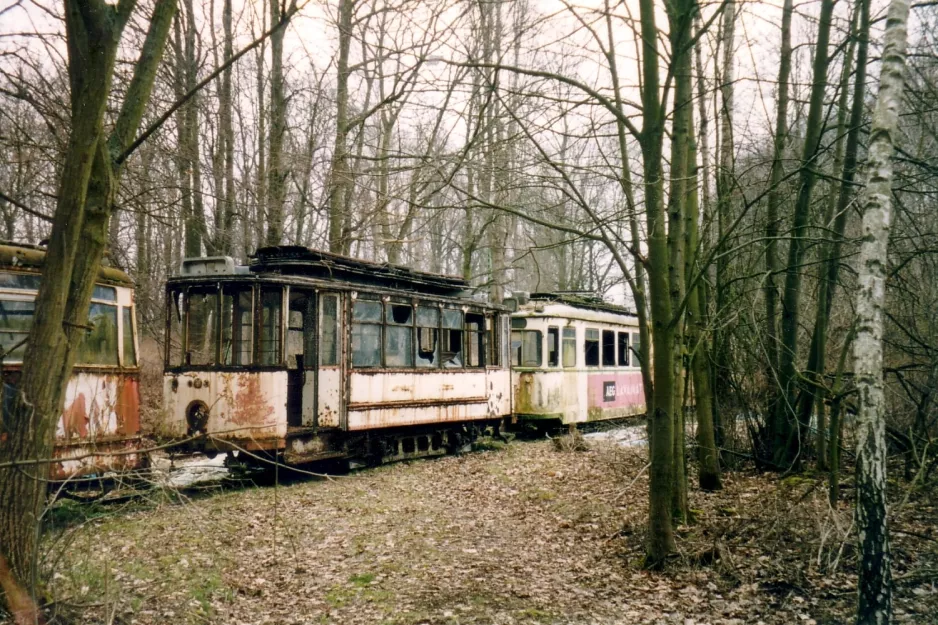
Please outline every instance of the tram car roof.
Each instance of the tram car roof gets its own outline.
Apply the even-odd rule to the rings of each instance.
[[[285,245],[262,247],[250,256],[248,266],[236,265],[230,257],[212,257],[188,258],[183,260],[180,275],[174,276],[172,281],[213,276],[246,278],[259,277],[302,278],[348,287],[368,287],[465,300],[472,299],[472,288],[468,281],[460,277],[421,271],[397,265],[367,261],[301,246]],[[504,308],[480,301],[472,301],[476,305],[497,308]]]
[[[47,252],[45,247],[29,244],[0,241],[0,270],[25,271],[36,273],[40,272],[44,264],[45,257]],[[120,269],[102,265],[98,275],[98,282],[132,288],[134,283],[130,276]]]
[[[592,293],[576,292],[536,292],[529,295],[523,294],[520,298],[518,310],[512,315],[522,317],[549,317],[572,318],[587,321],[622,323],[625,316],[630,324],[637,323],[637,315],[626,308],[606,302],[600,297]]]

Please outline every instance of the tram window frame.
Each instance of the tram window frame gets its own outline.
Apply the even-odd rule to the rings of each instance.
[[[337,294],[330,293],[320,295],[320,309],[319,314],[320,326],[318,330],[320,334],[319,355],[319,365],[324,366],[338,366],[339,340],[340,333],[339,329],[341,317],[340,313],[339,298]]]
[[[392,301],[383,303],[385,312],[384,321],[382,358],[386,368],[413,368],[415,355],[414,342],[414,325],[416,316],[413,304]],[[392,338],[398,341],[397,349],[393,352],[395,360],[394,364],[390,363]],[[395,315],[408,311],[406,320],[400,322]]]
[[[122,332],[121,343],[121,359],[123,367],[137,367],[137,353],[135,335],[134,311],[133,306],[121,306],[121,313]]]
[[[483,314],[475,312],[467,312],[464,316],[463,324],[465,329],[465,363],[466,368],[480,368],[485,367],[485,344],[484,340],[485,332],[485,318]],[[475,325],[474,330],[469,324]]]
[[[35,314],[35,302],[34,298],[10,297],[5,296],[0,299],[0,346],[5,351],[28,337]],[[4,357],[4,362],[22,362],[26,347],[25,342]],[[12,316],[20,323],[14,324],[9,324]]]
[[[307,352],[307,330],[309,325],[311,309],[311,300],[315,295],[314,291],[290,287],[288,295],[288,304],[285,322],[286,328],[286,339],[284,347],[286,364],[287,368],[292,370],[305,368],[308,364],[306,360]],[[298,318],[294,317],[294,313],[298,313]],[[303,358],[298,360],[297,355]]]
[[[575,368],[577,365],[577,331],[575,327],[564,327],[562,334],[562,362],[564,368]]]
[[[585,333],[583,346],[584,358],[584,363],[586,367],[600,367],[600,330],[596,328],[586,328]]]
[[[450,368],[454,369],[465,368],[465,346],[463,342],[464,338],[465,316],[462,310],[443,307],[441,311],[441,343],[442,347],[441,360],[443,368]]]
[[[629,366],[629,333],[620,331],[617,332],[618,352],[618,366],[623,367]]]
[[[415,369],[436,369],[440,368],[441,343],[440,338],[440,306],[434,306],[427,302],[421,302],[416,306],[415,321],[415,331],[416,335],[415,348]]]
[[[254,348],[255,338],[254,333],[255,301],[253,285],[242,283],[223,283],[221,293],[221,341],[219,365],[226,367],[251,366],[254,361]]]
[[[560,331],[559,327],[553,326],[549,326],[547,332],[547,366],[555,368],[560,366],[560,353],[561,349],[560,338]]]
[[[196,367],[213,366],[218,362],[219,325],[218,321],[219,295],[218,284],[208,284],[191,287],[185,291],[184,314],[185,322],[184,339],[185,343],[183,365]],[[194,331],[193,323],[198,324],[202,336],[195,336],[202,339],[203,347],[194,357],[193,341]],[[204,322],[197,318],[196,313],[207,312],[207,317]],[[204,298],[205,304],[199,304],[198,298]],[[197,310],[192,310],[195,302]]]
[[[164,359],[167,368],[175,368],[185,366],[185,288],[174,288],[167,291],[166,311],[167,317],[167,333]]]
[[[486,314],[485,319],[485,367],[497,367],[499,363],[499,352],[498,348],[499,330],[499,316],[490,314]]]
[[[527,368],[538,368],[542,366],[543,358],[543,334],[540,330],[528,329],[520,330],[516,329],[511,331],[512,359],[512,366]],[[534,357],[532,358],[528,348],[533,348],[534,352]]]
[[[353,301],[351,315],[351,335],[352,343],[350,364],[352,368],[379,368],[383,366],[383,341],[384,313],[383,302],[366,297],[359,297]],[[364,316],[365,304],[377,306],[378,316],[371,314]],[[364,330],[377,328],[377,335],[366,336]],[[371,345],[371,353],[364,352],[366,339]],[[368,359],[362,359],[362,355],[367,355]],[[356,350],[356,338],[359,346]],[[376,354],[373,352],[376,346]]]
[[[613,330],[604,329],[601,334],[602,350],[602,367],[615,367],[617,362],[616,357],[616,342],[615,331]]]
[[[282,285],[262,285],[258,291],[258,302],[257,309],[258,313],[255,317],[255,345],[256,355],[255,362],[260,366],[279,367],[283,366],[283,320],[284,289]]]

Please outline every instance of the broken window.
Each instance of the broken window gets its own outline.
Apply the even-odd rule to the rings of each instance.
[[[258,339],[258,365],[281,365],[282,303],[282,288],[278,286],[272,287],[262,287],[260,297],[260,331]]]
[[[468,367],[481,367],[485,364],[483,359],[484,351],[484,316],[470,313],[466,315],[466,342],[467,351],[466,358]]]
[[[616,365],[616,343],[615,332],[611,330],[602,330],[602,365],[611,367]]]
[[[459,368],[463,366],[463,315],[461,311],[449,309],[442,309],[442,363],[445,368]]]
[[[631,335],[632,344],[631,348],[633,353],[635,357],[633,360],[633,366],[637,367],[641,367],[642,358],[641,345],[640,334],[634,331]]]
[[[559,353],[560,349],[559,340],[559,328],[555,327],[549,327],[547,335],[547,350],[548,354],[547,363],[549,367],[557,367],[559,364]]]
[[[439,340],[439,326],[440,312],[439,308],[424,306],[418,306],[416,318],[417,326],[417,335],[418,339],[416,365],[420,367],[439,367],[439,354],[440,349]]]
[[[337,338],[338,312],[338,300],[337,296],[331,295],[323,295],[321,301],[322,310],[321,318],[320,363],[322,365],[338,365],[337,350],[338,342]]]
[[[359,300],[354,303],[352,318],[352,367],[377,367],[381,365],[382,303],[377,301]]]
[[[197,290],[190,290],[187,300],[187,348],[185,365],[209,365],[215,363],[215,348],[217,315],[216,311],[217,301],[217,290],[213,288],[201,288]]]
[[[576,367],[576,328],[563,328],[563,343],[562,348],[563,366],[566,368]]]
[[[513,330],[511,339],[512,345],[512,362],[513,366],[526,367],[540,367],[542,359],[542,332],[535,330]]]
[[[12,300],[1,300],[0,305],[0,349],[4,350],[4,362],[15,361],[21,361],[25,352],[25,342],[21,343],[28,336],[32,322],[35,308],[34,301]]]
[[[286,360],[288,369],[302,369],[305,364],[305,331],[307,315],[310,303],[310,293],[291,288],[289,294],[289,307],[287,321]]]
[[[166,342],[166,348],[167,366],[173,367],[185,365],[185,353],[183,332],[184,322],[184,295],[182,291],[169,291],[167,305],[167,313],[169,320],[168,336]]]
[[[122,352],[123,366],[131,367],[137,365],[136,352],[134,337],[133,307],[122,307],[123,353]]]
[[[600,331],[597,329],[586,329],[584,347],[585,365],[589,367],[599,366],[600,360]]]
[[[118,365],[118,313],[117,306],[92,302],[89,309],[88,324],[91,328],[83,337],[79,345],[76,364],[110,365],[114,366]],[[213,349],[214,343],[210,335],[208,339],[208,346]],[[212,326],[207,329],[211,330]]]
[[[385,366],[390,367],[413,367],[413,307],[409,305],[389,303],[386,307],[385,348]]]
[[[224,285],[222,296],[222,325],[221,364],[228,365],[248,365],[252,363],[253,357],[253,289],[249,286]]]
[[[619,332],[617,336],[618,340],[618,366],[629,366],[629,334],[626,332]]]

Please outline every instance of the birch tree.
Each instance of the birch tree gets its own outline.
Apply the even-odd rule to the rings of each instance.
[[[891,618],[891,569],[886,510],[886,473],[885,402],[883,372],[883,313],[890,227],[893,220],[892,192],[893,170],[892,158],[898,133],[899,111],[903,97],[907,39],[907,25],[910,6],[909,0],[892,0],[888,12],[879,89],[870,132],[867,164],[869,173],[867,185],[862,197],[862,238],[859,261],[859,287],[857,293],[857,327],[854,348],[856,384],[859,396],[859,409],[857,429],[857,519],[860,553],[857,624],[862,625],[885,625]]]

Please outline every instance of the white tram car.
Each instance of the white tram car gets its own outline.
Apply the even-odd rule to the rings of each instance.
[[[533,422],[541,426],[562,424],[566,425],[644,415],[646,407],[640,364],[641,352],[638,318],[623,308],[605,303],[600,298],[568,293],[535,293],[516,299],[518,306],[511,319],[511,354],[514,418],[520,422]]]
[[[229,257],[184,260],[181,274],[168,280],[163,417],[154,434],[167,439],[188,439],[188,446],[206,452],[245,450],[249,457],[260,451],[294,465],[337,457],[384,461],[441,454],[464,445],[484,427],[500,424],[511,412],[511,378],[508,359],[509,310],[470,299],[468,283],[460,279],[358,260],[296,246],[260,248],[248,266],[236,266]]]

